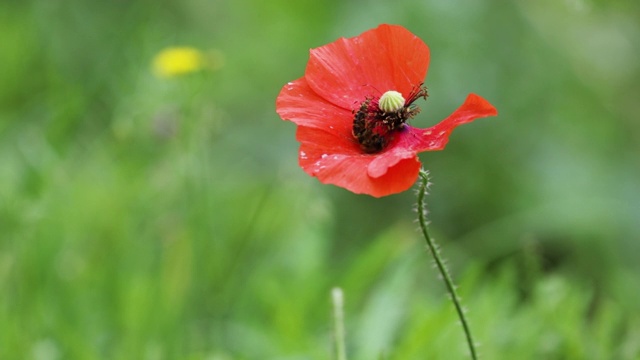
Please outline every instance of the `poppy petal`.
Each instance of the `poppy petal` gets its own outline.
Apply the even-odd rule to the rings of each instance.
[[[356,142],[346,143],[339,136],[314,128],[299,126],[296,135],[297,140],[301,143],[299,155],[299,164],[309,175],[317,177],[322,183],[336,185],[358,194],[366,194],[376,197],[384,196],[405,191],[415,183],[420,169],[420,163],[414,153],[404,158],[401,156],[389,157],[389,162],[380,161],[380,155],[363,154]],[[384,166],[384,172],[378,169]]]
[[[276,111],[282,118],[293,122],[300,126],[304,126],[324,129],[327,131],[350,134],[353,120],[353,114],[349,111],[338,107],[330,103],[326,100],[320,97],[308,86],[307,82],[303,77],[285,85],[282,89],[276,100]]]
[[[344,134],[328,131],[324,129],[315,128],[303,126],[298,126],[296,133],[296,140],[301,143],[309,143],[317,145],[313,147],[313,150],[320,152],[318,156],[325,155],[342,154],[352,156],[356,155],[369,156],[369,155],[363,153],[359,145],[350,133],[348,134]]]
[[[406,99],[413,89],[424,82],[430,58],[428,47],[422,40],[401,26],[384,24],[353,38],[341,38],[330,44],[310,50],[310,57],[305,73],[309,86],[319,95],[337,106],[351,110],[369,96],[380,95],[389,90],[399,91]]]
[[[453,130],[458,126],[472,121],[478,118],[498,115],[496,108],[483,98],[475,94],[469,94],[464,103],[444,120],[432,127],[425,129],[414,128],[407,125],[408,131],[405,136],[401,136],[399,144],[395,146],[410,149],[417,152],[441,150],[445,147]]]
[[[382,177],[387,173],[388,169],[393,167],[403,160],[407,159],[416,158],[416,152],[406,148],[390,145],[388,149],[382,153],[378,154],[374,160],[370,163],[367,169],[367,172],[369,176],[376,178]]]

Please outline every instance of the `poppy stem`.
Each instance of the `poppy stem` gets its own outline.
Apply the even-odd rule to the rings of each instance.
[[[430,184],[428,172],[421,168],[420,172],[421,184],[419,185],[418,198],[418,214],[420,226],[424,237],[438,269],[444,281],[463,328],[472,359],[477,360],[477,354],[469,325],[465,315],[465,312],[461,304],[461,300],[457,293],[456,288],[446,266],[439,253],[438,246],[430,236],[428,232],[426,216],[426,205],[424,199]]]

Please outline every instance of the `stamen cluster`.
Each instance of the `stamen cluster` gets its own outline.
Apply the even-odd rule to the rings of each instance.
[[[384,104],[381,109],[380,99],[389,93],[395,93],[391,95],[400,96],[393,103],[398,103],[398,101],[404,101],[399,93],[392,90],[384,94],[380,97],[368,97],[361,103],[359,108],[353,111],[354,116],[352,133],[364,152],[369,153],[376,153],[382,151],[389,143],[393,139],[393,135],[404,128],[404,124],[420,112],[420,108],[412,103],[419,98],[427,98],[427,88],[421,84],[412,91],[403,106],[395,106],[390,108]]]

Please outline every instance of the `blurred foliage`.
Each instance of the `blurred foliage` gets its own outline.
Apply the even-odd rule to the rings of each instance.
[[[640,251],[640,121],[640,2],[577,0],[523,2],[485,1],[268,1],[33,1],[5,0],[0,3],[0,317],[0,359],[322,359],[331,358],[330,288],[341,285],[346,295],[347,340],[350,359],[465,359],[463,336],[415,228],[412,191],[378,200],[320,184],[297,168],[294,125],[280,121],[273,109],[281,85],[303,74],[309,49],[387,22],[404,25],[430,45],[432,56],[427,83],[431,96],[414,124],[425,127],[445,117],[472,91],[495,103],[501,115],[457,129],[445,151],[421,155],[435,182],[430,197],[432,227],[458,280],[484,359],[637,359],[640,355],[640,267],[636,258]],[[224,58],[223,66],[172,78],[154,77],[153,58],[164,49],[183,45]]]

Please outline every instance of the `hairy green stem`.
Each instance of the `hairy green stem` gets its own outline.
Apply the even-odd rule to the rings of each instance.
[[[456,288],[450,275],[448,270],[440,256],[438,248],[433,239],[429,236],[426,217],[426,206],[424,200],[429,184],[428,172],[421,168],[420,173],[421,183],[419,187],[418,198],[418,214],[421,230],[430,251],[435,261],[437,268],[442,276],[463,328],[472,359],[477,360],[477,355],[470,328],[463,309],[461,305],[461,301],[457,293]]]

